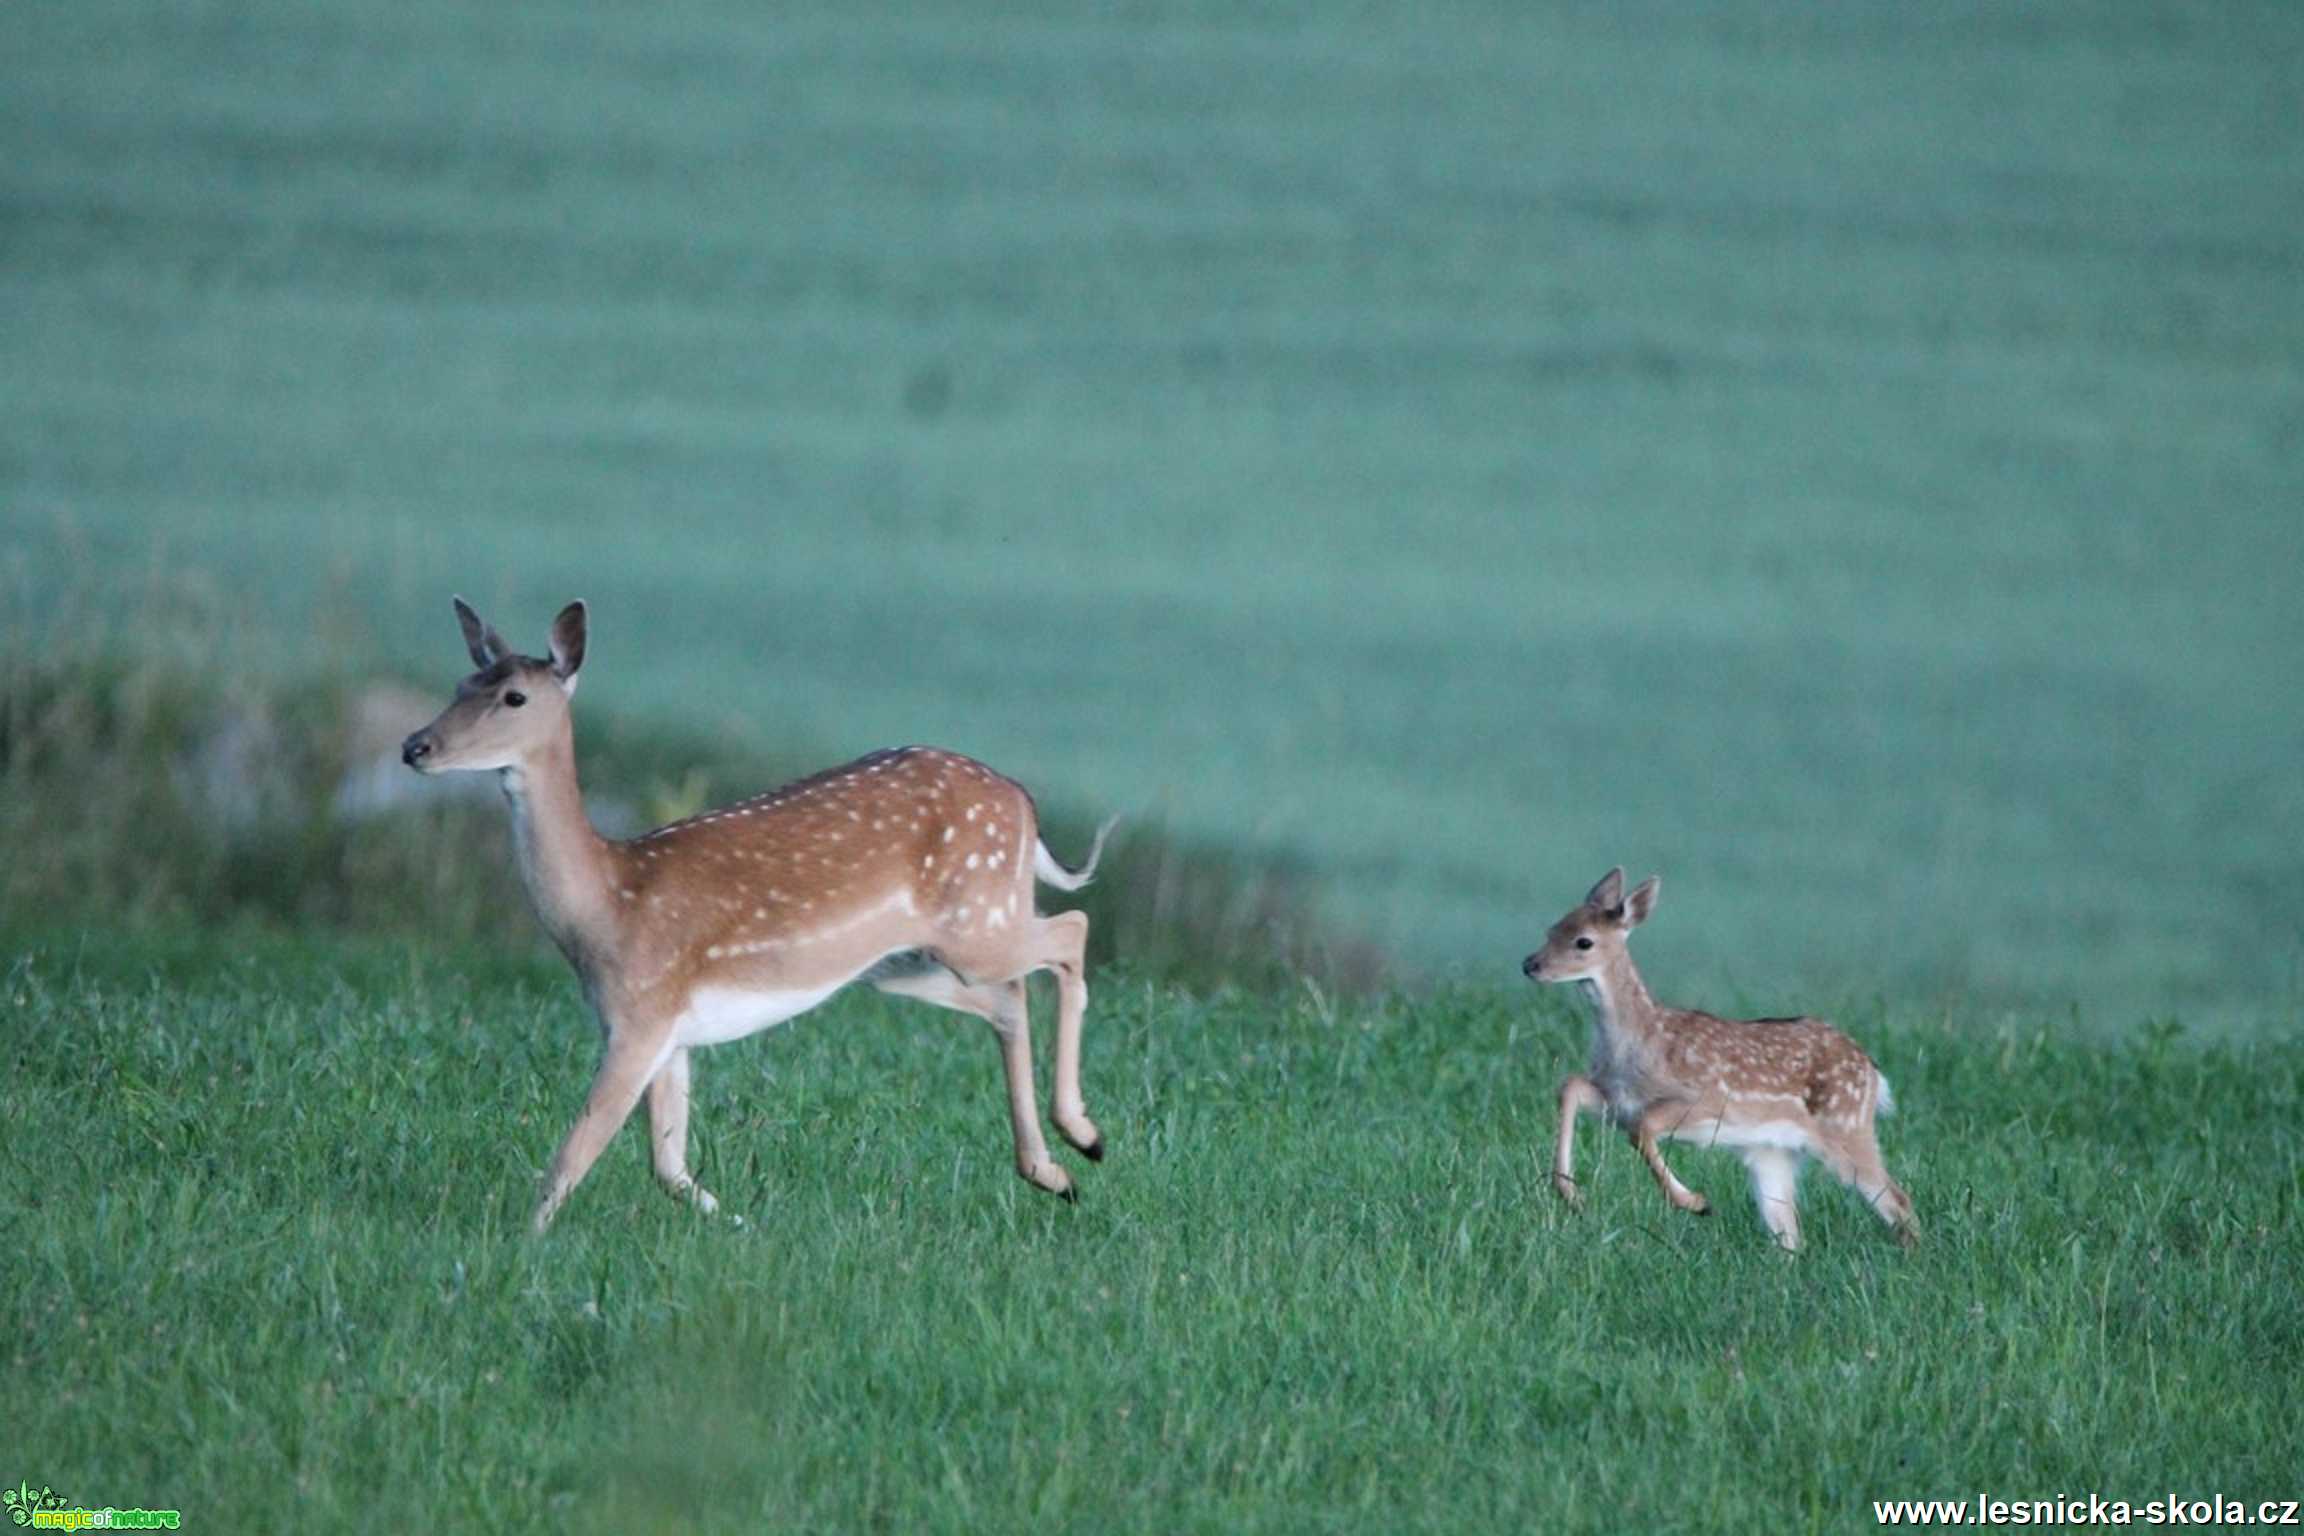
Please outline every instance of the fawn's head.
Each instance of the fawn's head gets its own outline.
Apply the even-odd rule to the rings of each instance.
[[[499,633],[458,596],[453,602],[468,650],[479,670],[458,683],[454,700],[431,724],[409,736],[403,744],[403,762],[422,773],[510,768],[564,733],[586,643],[586,607],[581,601],[568,604],[553,621],[546,659],[514,654]]]
[[[1651,876],[1626,896],[1623,871],[1619,866],[1603,877],[1580,903],[1549,929],[1543,947],[1525,958],[1523,974],[1538,982],[1564,982],[1591,977],[1624,951],[1630,931],[1646,920],[1654,909],[1660,886],[1659,877]]]

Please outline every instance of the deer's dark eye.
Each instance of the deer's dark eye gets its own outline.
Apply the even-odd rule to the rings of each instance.
[[[503,701],[507,706],[516,708],[524,705],[527,701],[527,695],[517,690],[507,690],[503,697]]]
[[[1588,936],[1580,936],[1575,941],[1575,947],[1580,950],[1591,950],[1594,946],[1594,940]]]

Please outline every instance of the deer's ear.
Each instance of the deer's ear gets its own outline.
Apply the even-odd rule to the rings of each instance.
[[[485,670],[509,653],[509,648],[492,626],[487,624],[465,600],[456,595],[452,601],[469,652],[476,666]]]
[[[550,637],[550,666],[566,691],[573,693],[585,655],[588,622],[586,604],[580,600],[567,604],[553,620]]]
[[[1622,904],[1624,872],[1620,866],[1612,869],[1591,889],[1586,899],[1588,904],[1599,909],[1612,912]]]
[[[1654,910],[1660,889],[1660,877],[1651,876],[1631,891],[1624,904],[1624,923],[1627,928],[1636,927],[1645,922]]]

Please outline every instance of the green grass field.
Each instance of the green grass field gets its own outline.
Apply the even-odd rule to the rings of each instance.
[[[1550,1086],[1581,1051],[1583,1026],[1553,995],[1450,992],[1369,1006],[1233,995],[1200,1002],[1110,977],[1096,993],[1087,1088],[1113,1146],[1076,1208],[1030,1193],[1011,1172],[995,1054],[983,1029],[865,998],[700,1060],[700,1174],[746,1225],[701,1220],[657,1194],[628,1130],[545,1241],[521,1235],[536,1171],[584,1089],[593,1039],[563,978],[480,959],[252,939],[224,959],[208,944],[35,949],[12,964],[0,1000],[7,1466],[85,1502],[182,1508],[188,1529],[1378,1531],[1870,1528],[1873,1497],[2299,1496],[2304,1054],[2293,1042],[2214,1046],[2157,1033],[2105,1048],[2035,1025],[1978,1034],[1913,1008],[1868,1009],[1844,1020],[1887,1064],[1904,1105],[1883,1139],[1929,1230],[1907,1256],[1854,1199],[1811,1179],[1809,1253],[1772,1252],[1727,1155],[1682,1150],[1676,1164],[1720,1209],[1703,1221],[1670,1213],[1628,1147],[1587,1131],[1591,1208],[1570,1217],[1544,1191]]]
[[[9,10],[0,59],[0,1187],[0,1483],[185,1512],[185,1529],[1353,1531],[1869,1529],[1874,1497],[2304,1497],[2304,690],[2303,7],[2282,3],[1528,5],[804,6],[38,0]],[[655,1194],[627,1131],[546,1241],[520,1237],[537,1174],[584,1092],[595,1036],[468,809],[337,820],[347,702],[387,678],[445,697],[464,666],[451,590],[533,648],[565,598],[593,603],[579,748],[602,802],[658,810],[908,740],[971,752],[1030,784],[1073,852],[1108,809],[1138,829],[1100,885],[1086,1084],[1113,1151],[1069,1209],[1014,1179],[993,1047],[975,1025],[866,996],[701,1061],[699,1171],[743,1223],[701,1221]],[[1811,1179],[1807,1255],[1772,1252],[1725,1155],[1677,1155],[1718,1215],[1670,1213],[1628,1148],[1587,1127],[1593,1208],[1573,1218],[1545,1190],[1553,1085],[1583,1057],[1584,1021],[1515,973],[1540,930],[1615,862],[1667,881],[1639,955],[1661,997],[1736,1012],[1826,1011],[1880,1058],[1904,1107],[1884,1138],[1929,1234],[1906,1255],[1853,1200]]]
[[[1768,1009],[1808,982],[1993,1006],[2072,1004],[2112,1034],[2150,1016],[2293,1025],[2304,996],[2304,715],[2294,683],[2304,551],[2304,116],[2290,110],[2304,14],[2291,4],[1894,7],[1207,7],[1164,10],[548,5],[74,4],[23,7],[0,54],[0,528],[30,605],[57,572],[169,566],[210,580],[257,665],[311,666],[315,628],[444,688],[459,661],[445,595],[463,589],[529,641],[568,595],[596,605],[590,706],[827,760],[914,739],[974,752],[1084,816],[1109,808],[1313,862],[1337,914],[1428,973],[1505,976],[1529,929],[1615,861],[1667,873],[1678,919],[1651,940],[1685,976]]]

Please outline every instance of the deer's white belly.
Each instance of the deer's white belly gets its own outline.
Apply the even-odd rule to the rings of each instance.
[[[754,990],[712,986],[696,987],[675,1027],[675,1042],[680,1047],[708,1046],[735,1040],[785,1021],[816,1006],[846,983],[845,979],[821,987],[784,990]]]
[[[1663,1132],[1668,1138],[1691,1143],[1729,1148],[1767,1147],[1796,1152],[1812,1151],[1812,1138],[1802,1126],[1788,1121],[1751,1120],[1739,1121],[1705,1117],[1689,1121]]]

